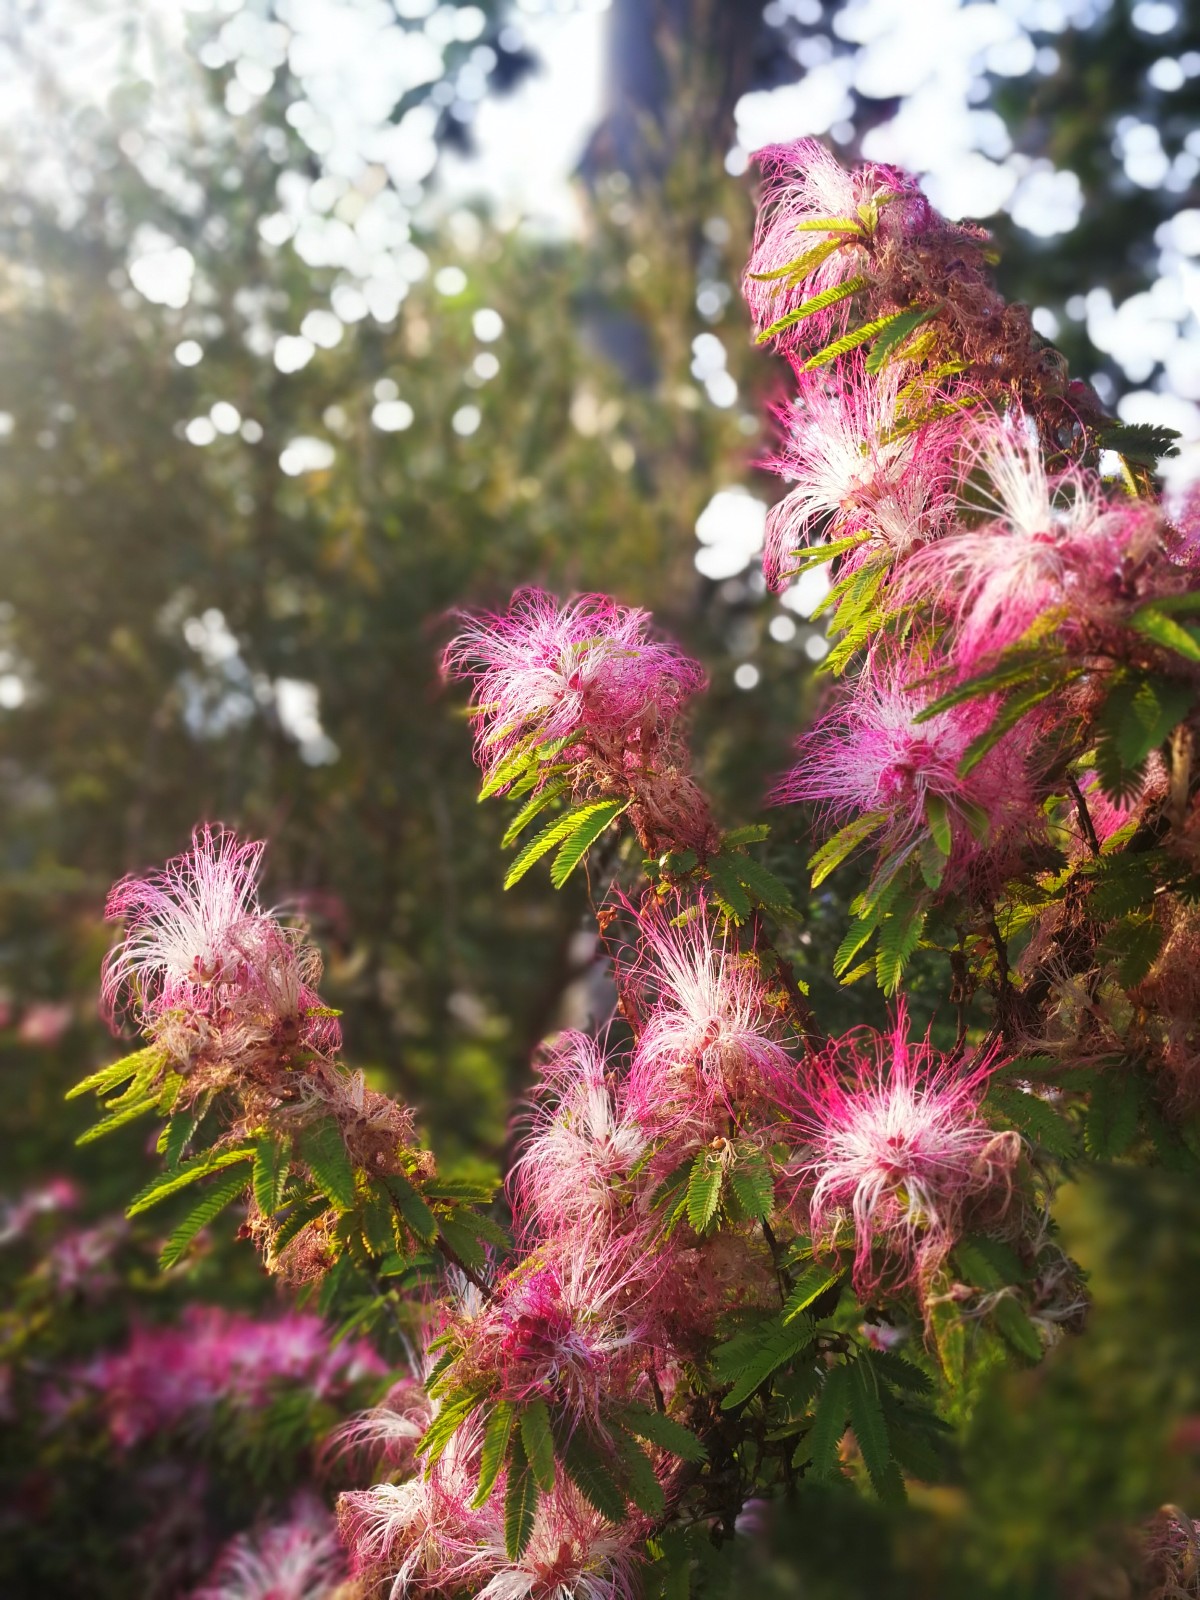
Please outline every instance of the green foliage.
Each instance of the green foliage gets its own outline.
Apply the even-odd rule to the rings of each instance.
[[[513,1438],[510,1452],[505,1492],[504,1515],[505,1548],[508,1558],[513,1561],[519,1560],[528,1546],[534,1528],[539,1490],[537,1479],[525,1456],[522,1433],[518,1432]]]
[[[866,287],[869,281],[865,275],[857,274],[820,292],[767,327],[756,336],[756,343],[763,344],[806,319],[856,294]]]
[[[713,1353],[713,1368],[718,1383],[733,1385],[721,1401],[722,1410],[729,1410],[743,1403],[779,1368],[796,1359],[811,1346],[814,1330],[812,1320],[800,1313],[787,1318],[770,1318],[738,1334],[716,1347]]]
[[[355,1181],[354,1172],[338,1124],[330,1118],[302,1130],[297,1141],[299,1153],[310,1170],[313,1180],[334,1207],[340,1211],[349,1211],[355,1204]]]

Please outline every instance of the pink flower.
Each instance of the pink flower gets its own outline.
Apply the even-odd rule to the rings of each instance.
[[[347,1577],[347,1563],[333,1518],[313,1495],[301,1494],[293,1501],[287,1521],[236,1536],[223,1550],[206,1582],[193,1594],[193,1600],[326,1600]]]
[[[529,1546],[516,1562],[507,1559],[501,1529],[497,1529],[488,1555],[495,1568],[487,1584],[478,1591],[478,1600],[635,1600],[637,1593],[638,1550],[648,1529],[638,1526],[638,1518],[617,1528],[604,1520],[561,1475],[552,1493],[540,1497]]]
[[[967,1203],[987,1197],[1001,1205],[1007,1202],[1020,1146],[1017,1134],[996,1132],[980,1117],[979,1106],[997,1062],[995,1049],[967,1068],[934,1052],[927,1039],[913,1045],[907,1039],[907,1019],[902,1006],[889,1036],[862,1028],[833,1043],[798,1086],[796,1135],[805,1146],[797,1170],[814,1239],[831,1244],[846,1223],[854,1229],[856,1286],[871,1294],[886,1276],[912,1272],[922,1281],[951,1248]]]
[[[642,1282],[646,1264],[636,1243],[613,1235],[583,1251],[567,1239],[561,1251],[528,1257],[499,1283],[493,1299],[460,1329],[461,1352],[454,1366],[461,1379],[515,1403],[540,1398],[565,1406],[579,1419],[598,1417],[604,1399],[645,1350],[645,1332],[637,1313],[637,1297],[646,1291]]]
[[[147,1015],[178,1005],[204,1010],[220,984],[234,981],[246,962],[246,943],[258,934],[265,919],[256,900],[264,843],[240,843],[231,831],[204,826],[195,831],[191,850],[169,861],[165,868],[144,879],[126,878],[112,888],[106,910],[107,918],[126,922],[126,934],[105,961],[102,991],[107,1012],[111,1018],[124,1000],[132,998]]]
[[[598,1043],[574,1030],[561,1035],[540,1065],[542,1081],[535,1097],[531,1131],[509,1179],[518,1218],[549,1236],[581,1227],[588,1230],[609,1225],[620,1200],[615,1188],[647,1150],[650,1136],[629,1112]]]
[[[933,599],[952,613],[956,621],[955,657],[974,664],[982,652],[996,651],[1018,640],[1041,615],[1061,608],[1069,620],[1088,615],[1097,603],[1103,608],[1113,581],[1118,578],[1127,542],[1143,518],[1106,503],[1098,476],[1081,469],[1050,475],[1033,425],[1019,413],[977,421],[969,457],[976,469],[988,518],[977,526],[954,532],[913,556],[900,576],[896,594],[903,604]]]
[[[629,1103],[635,1117],[647,1126],[686,1127],[700,1137],[708,1137],[720,1122],[723,1130],[730,1116],[776,1098],[798,1068],[778,1038],[778,1015],[769,1002],[757,960],[738,951],[728,936],[718,936],[703,904],[695,916],[681,926],[673,926],[657,908],[638,918],[642,939],[639,969],[652,997],[652,1006],[639,1034],[630,1077]]]
[[[42,1047],[51,1047],[59,1041],[70,1026],[73,1018],[73,1006],[68,1002],[52,1002],[44,1001],[34,1003],[27,1007],[18,1026],[17,1035],[21,1043]]]
[[[380,1404],[357,1414],[337,1427],[326,1442],[326,1449],[336,1455],[362,1453],[389,1472],[412,1472],[416,1459],[416,1446],[433,1419],[434,1407],[422,1382],[414,1378],[401,1378],[391,1388]]]
[[[842,558],[844,570],[851,570],[867,555],[881,552],[893,559],[901,558],[917,545],[938,537],[954,507],[953,452],[962,422],[956,414],[901,432],[901,385],[908,373],[896,363],[871,379],[857,358],[842,362],[835,377],[822,370],[798,376],[800,393],[780,415],[788,430],[782,453],[771,465],[793,485],[786,497],[772,508],[767,521],[764,571],[772,588],[782,588],[796,570],[797,555],[818,545],[823,533],[832,541],[862,533],[864,542]]]
[[[776,786],[771,797],[775,803],[822,802],[831,825],[842,825],[866,813],[877,814],[881,856],[914,849],[928,826],[931,801],[944,806],[953,839],[952,867],[960,870],[979,854],[984,836],[992,843],[1002,830],[1018,824],[1037,825],[1037,810],[1030,770],[1031,733],[1023,723],[1014,728],[964,776],[958,769],[972,742],[990,728],[996,713],[996,697],[980,697],[945,710],[918,724],[914,718],[952,685],[951,679],[920,687],[903,680],[931,672],[937,663],[875,654],[864,667],[850,693],[798,741],[799,762]]]
[[[307,1386],[318,1399],[335,1395],[362,1378],[380,1376],[385,1369],[371,1348],[358,1340],[331,1346],[329,1329],[316,1317],[294,1312],[275,1319],[256,1319],[245,1314],[195,1306],[186,1309],[178,1326],[136,1329],[123,1351],[98,1357],[77,1371],[74,1380],[91,1392],[101,1392],[109,1430],[118,1446],[129,1447],[157,1433],[201,1420],[220,1401],[245,1409],[257,1409],[268,1403],[274,1386],[281,1383]]]
[[[703,670],[672,645],[651,640],[649,633],[650,617],[643,611],[621,607],[604,595],[585,595],[560,607],[551,595],[529,588],[515,594],[507,612],[474,617],[445,651],[444,668],[450,675],[473,679],[477,762],[489,774],[526,741],[549,741],[568,736],[590,736],[618,754],[624,742],[671,723],[688,697],[704,685]]]
[[[930,226],[936,217],[913,179],[891,167],[871,163],[848,171],[817,140],[804,138],[791,144],[764,148],[755,155],[765,178],[754,242],[742,289],[759,332],[819,293],[852,277],[867,265],[869,244],[879,230],[888,238],[909,236]],[[832,310],[812,316],[778,336],[778,347],[786,350],[810,340],[821,344],[844,319],[843,302]],[[821,227],[823,220],[837,225]]]
[[[38,1187],[26,1191],[14,1200],[0,1200],[0,1245],[20,1238],[26,1233],[37,1216],[77,1208],[80,1198],[80,1192],[77,1184],[71,1179],[59,1176],[49,1179]]]

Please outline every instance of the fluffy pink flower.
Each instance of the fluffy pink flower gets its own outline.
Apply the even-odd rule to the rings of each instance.
[[[1015,1133],[997,1133],[980,1117],[979,1106],[997,1062],[994,1050],[968,1068],[934,1052],[927,1040],[910,1044],[903,1006],[889,1036],[862,1028],[834,1043],[799,1085],[796,1135],[804,1144],[798,1171],[814,1238],[831,1243],[844,1223],[854,1228],[856,1285],[868,1294],[896,1270],[926,1276],[951,1246],[967,1203],[987,1196],[1002,1206],[1009,1196],[1020,1143]]]
[[[614,1185],[627,1175],[649,1146],[649,1135],[624,1105],[624,1097],[609,1070],[600,1043],[572,1030],[560,1036],[541,1064],[541,1084],[536,1094],[530,1132],[510,1177],[515,1210],[522,1223],[548,1235],[581,1227],[586,1230],[609,1225],[618,1200]]]
[[[634,1522],[615,1527],[604,1520],[561,1475],[554,1491],[540,1499],[530,1540],[524,1554],[514,1563],[506,1557],[501,1529],[497,1529],[488,1555],[495,1567],[487,1584],[478,1591],[478,1600],[636,1600],[638,1551],[646,1532]]]
[[[346,1557],[340,1543],[334,1519],[313,1495],[301,1494],[293,1501],[287,1521],[236,1536],[223,1550],[206,1582],[194,1592],[193,1600],[324,1600],[348,1577]]]
[[[825,534],[831,541],[863,533],[863,543],[843,558],[843,569],[851,569],[867,555],[882,551],[895,560],[942,532],[955,505],[953,455],[961,423],[956,414],[897,435],[901,386],[908,374],[897,364],[870,378],[858,359],[842,362],[835,377],[824,370],[798,375],[800,393],[780,415],[787,429],[784,447],[772,466],[793,484],[786,497],[772,508],[767,520],[764,571],[772,588],[782,588],[795,570],[798,555]]]
[[[635,1117],[647,1126],[683,1126],[706,1138],[735,1108],[741,1112],[764,1100],[773,1101],[795,1075],[797,1067],[778,1038],[778,1017],[770,1003],[757,961],[738,951],[728,936],[718,936],[704,906],[682,926],[674,926],[656,909],[638,919],[642,936],[640,971],[652,998],[651,1009],[639,1033],[630,1077],[629,1103]]]
[[[444,668],[450,675],[473,679],[477,762],[489,773],[527,739],[550,740],[570,735],[589,735],[607,745],[619,745],[642,728],[653,730],[673,720],[688,697],[704,685],[703,670],[672,645],[655,641],[649,635],[650,617],[643,611],[621,607],[604,595],[585,595],[560,607],[552,596],[534,588],[516,593],[507,612],[474,617],[445,651]]]
[[[264,920],[256,895],[265,844],[239,841],[231,831],[203,826],[195,831],[191,848],[145,879],[129,877],[113,886],[106,909],[107,918],[126,922],[125,936],[105,960],[102,995],[110,1017],[126,999],[133,998],[147,1014],[181,1004],[203,1011],[220,983],[232,981],[246,962],[245,946]]]
[[[338,1456],[361,1453],[389,1472],[411,1472],[414,1468],[417,1444],[433,1419],[434,1406],[422,1382],[414,1378],[402,1378],[393,1385],[381,1403],[358,1414],[338,1426],[326,1442],[326,1451]]]
[[[213,1308],[189,1307],[178,1326],[136,1329],[124,1350],[99,1357],[78,1370],[74,1379],[85,1391],[101,1393],[110,1433],[119,1445],[129,1447],[161,1431],[197,1421],[222,1401],[247,1410],[266,1405],[276,1383],[304,1385],[317,1397],[333,1396],[360,1379],[381,1375],[385,1369],[372,1349],[360,1340],[333,1345],[326,1325],[317,1317],[294,1312],[271,1320]]]
[[[39,1001],[28,1006],[22,1016],[18,1028],[18,1037],[21,1043],[42,1047],[51,1047],[58,1043],[71,1024],[74,1013],[72,1005],[68,1002]]]
[[[902,602],[938,601],[956,618],[955,656],[973,663],[981,653],[1000,649],[1017,640],[1043,614],[1063,607],[1068,617],[1087,615],[1095,604],[1103,605],[1111,583],[1119,574],[1126,545],[1144,519],[1106,501],[1099,476],[1078,468],[1055,476],[1048,472],[1035,429],[1019,412],[977,421],[969,455],[988,516],[980,525],[955,531],[912,557],[900,577],[897,593]]]
[[[454,1367],[464,1381],[487,1385],[492,1394],[517,1402],[541,1397],[567,1407],[579,1418],[596,1417],[617,1380],[644,1354],[645,1333],[638,1316],[637,1297],[644,1292],[644,1262],[628,1241],[614,1236],[588,1250],[573,1248],[570,1240],[555,1255],[531,1256],[499,1283],[493,1299],[462,1329],[462,1350]]]
[[[21,1238],[28,1230],[37,1216],[77,1208],[80,1198],[80,1192],[77,1184],[71,1179],[62,1176],[49,1179],[38,1187],[27,1190],[14,1200],[0,1200],[0,1245]]]
[[[868,243],[879,230],[892,237],[923,231],[936,217],[913,179],[888,165],[868,164],[847,171],[817,139],[802,139],[791,144],[767,147],[755,155],[765,178],[754,242],[742,289],[759,332],[813,296],[856,275],[866,262]],[[778,337],[779,348],[789,349],[809,340],[821,343],[845,317],[840,306],[802,321]],[[811,252],[818,253],[806,268],[802,259]],[[835,221],[842,226],[821,227],[822,220]],[[788,270],[799,262],[799,273]]]
[[[839,826],[866,813],[878,813],[883,855],[914,847],[926,829],[931,799],[945,806],[953,838],[952,865],[960,869],[979,853],[981,835],[992,841],[1008,825],[1036,820],[1036,803],[1029,769],[1031,736],[1023,724],[1013,729],[964,776],[957,769],[973,740],[990,728],[996,712],[995,697],[978,698],[950,708],[918,724],[914,719],[948,686],[908,686],[903,679],[931,671],[933,664],[877,655],[867,662],[851,692],[798,741],[799,762],[775,787],[771,797],[777,803],[813,801],[823,804],[831,824]]]

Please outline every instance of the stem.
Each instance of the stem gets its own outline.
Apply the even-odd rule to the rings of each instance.
[[[1101,854],[1099,841],[1083,794],[1075,778],[1069,775],[1065,781],[1073,799],[1079,822],[1093,858]]]

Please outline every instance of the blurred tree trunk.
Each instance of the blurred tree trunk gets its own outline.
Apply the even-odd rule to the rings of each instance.
[[[764,31],[761,5],[743,0],[614,0],[608,33],[606,111],[584,157],[583,172],[589,180],[606,171],[623,170],[633,178],[662,177],[686,142],[708,153],[723,154],[734,139],[734,106],[751,85]]]

